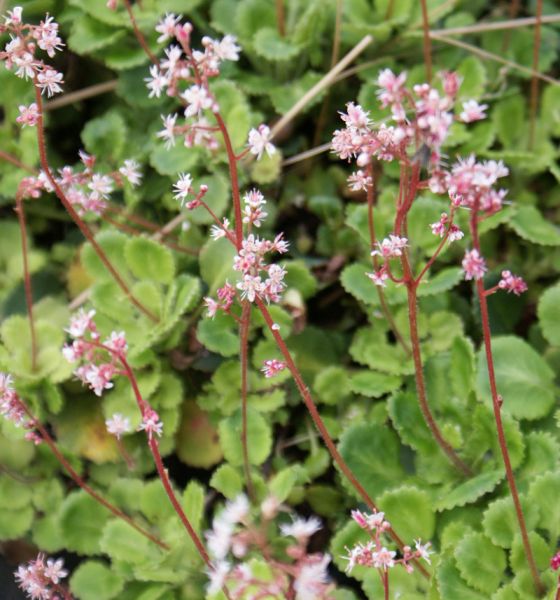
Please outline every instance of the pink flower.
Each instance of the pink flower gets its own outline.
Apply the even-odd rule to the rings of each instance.
[[[87,331],[89,331],[96,334],[97,330],[93,319],[96,313],[96,310],[91,310],[86,313],[82,308],[76,314],[71,317],[69,327],[65,330],[69,333],[71,337],[80,338],[84,336]]]
[[[396,555],[396,551],[391,551],[384,547],[382,547],[379,551],[372,553],[373,563],[374,568],[380,568],[384,570],[394,567],[395,563],[394,559]]]
[[[111,350],[121,355],[126,355],[128,347],[124,331],[118,332],[112,331],[109,338],[105,340],[104,345]]]
[[[286,364],[284,362],[274,359],[264,360],[264,364],[261,370],[264,374],[266,378],[270,378],[275,376],[286,368]]]
[[[501,272],[501,279],[498,284],[499,288],[505,290],[509,293],[512,293],[518,296],[528,290],[527,286],[525,282],[521,277],[513,275],[510,271],[506,270]]]
[[[256,297],[263,289],[263,283],[260,276],[254,276],[246,273],[243,277],[242,281],[237,284],[237,288],[242,291],[241,298],[246,299],[251,302],[254,302]]]
[[[63,75],[50,67],[45,67],[44,70],[37,75],[38,86],[42,92],[46,91],[49,98],[56,93],[62,92],[62,88],[59,84],[63,84]]]
[[[559,551],[551,558],[550,565],[552,569],[556,571],[556,570],[560,569],[560,551]]]
[[[28,106],[22,105],[19,106],[20,115],[16,118],[16,122],[20,123],[24,127],[27,125],[32,126],[36,125],[39,119],[38,107],[36,103],[32,103],[32,104]]]
[[[99,366],[92,364],[86,366],[86,370],[83,373],[84,380],[99,398],[104,390],[113,388],[113,384],[111,380],[116,371],[115,365],[108,363],[104,363]]]
[[[456,97],[458,91],[461,84],[461,78],[454,72],[442,72],[441,75],[443,82],[443,86],[445,94],[450,98],[453,99]]]
[[[485,104],[480,104],[475,100],[470,100],[463,103],[463,110],[460,114],[459,117],[462,122],[468,123],[484,119],[486,116],[485,111],[489,106]]]
[[[348,178],[348,182],[349,186],[352,191],[358,191],[360,190],[367,191],[367,189],[373,185],[373,179],[369,176],[362,170],[358,170],[350,175]]]
[[[8,10],[8,13],[6,17],[4,17],[4,25],[7,27],[14,25],[20,24],[22,21],[22,10],[23,10],[21,6],[17,6],[12,10]]]
[[[434,553],[430,550],[431,545],[429,541],[425,544],[421,544],[421,540],[415,540],[415,547],[418,557],[423,559],[429,564],[431,564],[431,560],[429,556]]]
[[[356,133],[360,131],[367,131],[371,122],[369,118],[369,113],[363,110],[363,108],[359,105],[355,105],[352,101],[346,104],[347,113],[340,112],[341,118],[348,128],[356,130]]]
[[[370,273],[366,273],[366,276],[369,277],[374,284],[381,287],[386,287],[386,281],[389,277],[385,267],[383,267],[376,272]]]
[[[142,177],[142,174],[139,170],[140,165],[136,161],[132,159],[128,159],[124,161],[124,165],[119,168],[119,172],[127,179],[132,186],[140,185]]]
[[[212,298],[208,297],[204,297],[204,303],[206,306],[208,312],[207,313],[209,317],[213,318],[216,314],[220,307],[219,303]]]
[[[172,13],[167,13],[163,19],[156,25],[155,30],[161,35],[157,38],[157,42],[160,43],[165,41],[171,37],[175,37],[175,29],[176,25],[181,21],[181,17],[176,15]]]
[[[448,225],[449,221],[449,217],[446,213],[442,213],[441,217],[439,221],[430,225],[433,234],[437,235],[441,238],[444,236],[449,226],[448,240],[451,242],[459,240],[463,238],[464,234],[459,227],[454,224]]]
[[[106,175],[101,175],[96,173],[92,175],[92,179],[88,184],[88,188],[99,198],[103,198],[107,199],[109,195],[113,190],[113,182],[111,178]]]
[[[297,518],[290,524],[282,524],[280,528],[282,535],[296,538],[301,543],[305,542],[314,534],[321,529],[321,521],[316,517],[310,517],[309,519]]]
[[[189,104],[185,110],[185,117],[191,117],[201,112],[205,109],[209,109],[214,107],[214,100],[209,94],[205,87],[197,85],[193,85],[182,94],[182,98]]]
[[[36,64],[35,60],[33,56],[30,52],[23,52],[13,56],[12,60],[15,66],[18,67],[15,73],[18,77],[27,79],[28,77],[33,78],[35,74]]]
[[[390,234],[388,238],[383,239],[381,242],[377,242],[378,249],[371,252],[372,256],[378,255],[384,258],[393,258],[402,256],[402,251],[407,245],[408,239]]]
[[[262,156],[263,152],[266,152],[268,156],[272,156],[276,152],[276,148],[270,141],[271,132],[268,126],[262,124],[256,129],[251,129],[248,136],[248,143],[251,154],[256,155],[258,161]]]
[[[150,441],[155,433],[160,438],[162,434],[163,424],[160,420],[157,412],[150,408],[144,412],[143,419],[141,424],[137,430],[144,430],[147,434]]]
[[[483,278],[484,274],[487,270],[486,264],[484,259],[476,249],[466,252],[462,262],[462,266],[464,271],[466,280],[471,280],[473,279],[478,280]]]

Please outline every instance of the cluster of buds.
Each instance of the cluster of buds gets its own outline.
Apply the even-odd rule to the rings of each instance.
[[[289,560],[268,560],[270,573],[265,579],[261,575],[253,572],[250,561],[252,550],[259,556],[270,556],[271,551],[263,534],[270,522],[278,513],[279,503],[272,498],[265,499],[261,507],[262,523],[255,523],[251,516],[249,503],[245,495],[240,495],[234,500],[227,503],[225,509],[213,520],[212,529],[206,533],[207,545],[214,567],[209,574],[210,582],[207,590],[210,597],[218,593],[225,585],[232,599],[264,597],[287,597],[288,590],[294,590],[297,598],[314,598],[329,599],[332,586],[328,583],[327,568],[331,558],[326,554],[307,554],[307,545],[311,536],[321,528],[319,520],[315,518],[307,520],[296,518],[292,523],[281,525],[281,534],[287,537],[295,538],[295,543],[289,545],[286,551]]]
[[[10,374],[0,373],[0,414],[7,420],[11,422],[17,427],[21,427],[27,430],[24,438],[38,445],[42,440],[41,436],[35,430],[36,424],[34,420],[30,418],[19,396],[13,386],[13,380]]]
[[[75,376],[85,385],[89,387],[97,396],[101,396],[104,390],[113,388],[112,378],[119,373],[118,360],[119,355],[126,355],[127,345],[124,333],[113,331],[104,342],[100,343],[100,335],[94,322],[95,310],[87,312],[82,309],[72,317],[67,332],[73,340],[71,344],[66,344],[62,350],[63,355],[69,362],[74,363],[81,362],[80,366],[74,371]]]
[[[142,174],[139,170],[139,164],[134,160],[128,158],[118,170],[108,174],[101,174],[94,171],[96,158],[80,150],[79,155],[84,169],[78,172],[74,167],[66,166],[58,170],[58,176],[53,176],[56,182],[68,200],[74,207],[80,216],[90,212],[99,216],[103,214],[107,208],[107,202],[116,185],[122,187],[126,181],[135,187],[141,183]],[[23,179],[20,187],[23,197],[39,198],[43,191],[50,193],[54,191],[52,184],[44,172],[40,172],[37,177],[31,176]]]
[[[219,40],[204,36],[201,41],[203,50],[191,49],[192,24],[188,22],[182,23],[183,17],[169,13],[156,25],[156,31],[160,34],[157,41],[162,43],[174,38],[177,42],[164,49],[165,59],[150,67],[150,76],[145,79],[149,92],[149,97],[159,98],[164,92],[169,96],[178,98],[184,106],[184,122],[177,123],[178,114],[161,115],[164,128],[156,134],[165,141],[168,148],[176,144],[176,136],[181,136],[186,147],[201,146],[213,151],[220,146],[214,134],[219,128],[212,125],[206,113],[219,113],[219,105],[208,84],[209,79],[217,77],[220,73],[220,68],[223,61],[238,61],[240,48],[234,35],[227,35]],[[266,125],[262,124],[248,133],[248,150],[259,159],[265,152],[270,156],[276,151],[271,141],[271,131]]]
[[[412,573],[414,569],[412,562],[419,559],[423,559],[430,565],[430,543],[422,544],[420,540],[415,541],[414,550],[409,546],[404,546],[401,557],[397,557],[397,552],[389,549],[384,545],[383,537],[390,528],[390,523],[386,520],[383,512],[365,513],[355,510],[350,513],[354,521],[364,530],[368,533],[371,539],[365,543],[358,543],[351,548],[346,548],[348,554],[342,558],[348,561],[345,572],[350,573],[357,566],[371,567],[385,571],[398,565],[403,566],[408,573]]]
[[[442,213],[439,221],[431,224],[430,227],[433,234],[442,238],[446,235],[449,242],[457,241],[463,238],[464,234],[458,226],[454,224],[447,213]]]
[[[20,565],[15,573],[16,580],[20,588],[26,593],[29,598],[39,600],[61,600],[69,597],[68,593],[59,583],[69,574],[64,568],[64,563],[62,559],[55,560],[51,559],[45,560],[45,555],[40,553],[35,560],[31,561],[25,565]]]
[[[35,86],[49,97],[62,91],[63,75],[36,56],[37,47],[46,52],[51,59],[56,52],[62,49],[62,41],[58,35],[58,25],[51,16],[47,16],[39,25],[24,24],[22,20],[22,7],[17,6],[9,12],[0,26],[0,34],[6,33],[10,34],[10,40],[0,54],[0,60],[5,61],[6,68],[14,71],[16,76],[25,79],[32,79]],[[37,112],[32,110],[32,105],[29,109],[31,113]]]
[[[382,287],[386,287],[386,281],[390,276],[389,260],[395,258],[401,257],[405,249],[408,245],[408,239],[404,237],[400,237],[392,234],[388,237],[376,243],[377,248],[371,251],[371,255],[375,257],[379,256],[385,262],[378,270],[371,273],[366,273],[366,276],[376,285]]]

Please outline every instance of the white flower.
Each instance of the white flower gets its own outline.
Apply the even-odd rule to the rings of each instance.
[[[460,114],[459,117],[462,122],[468,123],[483,119],[486,117],[485,111],[489,106],[485,104],[480,104],[475,100],[470,100],[462,103],[463,110]]]
[[[242,291],[241,298],[243,299],[247,299],[251,302],[254,302],[256,295],[263,290],[263,284],[260,276],[254,276],[247,274],[245,274],[242,281],[237,284],[237,288]]]
[[[214,225],[211,227],[210,236],[213,240],[216,240],[226,236],[226,232],[229,228],[230,223],[228,219],[224,217],[222,226]]]
[[[189,88],[181,95],[188,105],[185,111],[185,117],[190,117],[199,113],[203,110],[212,108],[214,104],[214,101],[204,86],[194,85]]]
[[[172,13],[167,13],[163,19],[157,24],[155,28],[156,32],[162,34],[157,38],[157,42],[160,43],[165,41],[169,38],[175,36],[175,29],[176,25],[180,22],[181,17],[176,15]]]
[[[63,83],[63,75],[50,67],[46,67],[42,72],[37,75],[38,86],[39,86],[42,92],[47,91],[48,98],[55,94],[63,91],[59,84]]]
[[[223,512],[220,517],[231,523],[238,523],[243,521],[248,516],[250,507],[248,499],[244,494],[240,494],[234,500],[227,503]]]
[[[168,149],[175,145],[175,136],[174,131],[175,125],[177,118],[177,114],[172,115],[161,115],[164,125],[164,129],[160,131],[156,134],[156,137],[164,139],[166,142],[166,148]]]
[[[308,519],[297,518],[290,524],[283,524],[280,528],[283,535],[294,537],[299,541],[304,541],[321,529],[321,523],[319,519],[315,517],[312,517]]]
[[[328,581],[327,567],[331,559],[329,555],[325,554],[320,560],[313,562],[304,565],[294,581],[294,588],[296,592],[296,600],[318,600],[324,596],[323,587]]]
[[[181,173],[177,182],[173,186],[175,189],[174,198],[181,201],[182,206],[187,196],[191,190],[192,184],[192,178],[190,174],[186,173]]]
[[[434,552],[429,549],[431,545],[429,541],[425,544],[421,544],[421,540],[415,540],[415,548],[421,558],[425,560],[429,564],[431,564],[431,559],[428,557]]]
[[[269,127],[261,123],[257,129],[251,129],[248,138],[248,143],[251,154],[256,155],[258,161],[262,156],[263,152],[267,152],[268,156],[272,156],[276,152],[276,148],[270,141],[271,132]]]
[[[214,51],[217,56],[222,60],[226,60],[237,61],[239,58],[239,52],[241,49],[236,43],[237,39],[233,36],[228,34],[219,42],[214,42]]]
[[[108,432],[113,435],[120,439],[123,434],[128,433],[132,431],[131,424],[129,418],[125,417],[120,413],[116,413],[110,418],[105,421]]]
[[[210,597],[218,593],[223,587],[225,583],[226,578],[230,571],[230,564],[224,561],[222,561],[214,565],[214,569],[210,571],[209,576],[209,584],[207,587],[207,593]]]
[[[4,25],[9,26],[14,24],[18,24],[22,22],[22,12],[23,8],[20,6],[16,6],[12,10],[8,10],[8,15],[4,18],[5,20]]]
[[[93,174],[92,179],[88,184],[88,188],[93,192],[99,196],[104,198],[108,198],[113,189],[113,183],[110,177],[106,175]]]
[[[139,169],[139,164],[135,160],[131,159],[126,159],[123,166],[119,168],[119,172],[128,180],[131,185],[136,186],[141,183],[142,175]]]
[[[144,79],[147,87],[150,91],[149,98],[155,97],[159,98],[163,90],[169,83],[167,76],[162,73],[159,69],[157,65],[152,65],[150,68],[150,77]]]

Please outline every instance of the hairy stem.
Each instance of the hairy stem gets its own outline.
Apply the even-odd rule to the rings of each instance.
[[[16,206],[15,211],[17,213],[21,236],[21,242],[24,282],[25,296],[30,330],[32,363],[31,362],[32,371],[36,371],[37,361],[37,343],[35,325],[33,310],[33,302],[31,278],[29,269],[28,252],[27,232],[25,214],[22,195],[18,188],[16,195]]]
[[[159,65],[159,61],[155,55],[151,51],[143,35],[138,26],[137,22],[133,13],[131,5],[129,0],[123,0],[130,19],[136,38],[146,54],[154,65]]]
[[[251,470],[248,451],[248,434],[247,411],[247,385],[248,363],[248,339],[250,323],[251,305],[248,301],[243,301],[242,312],[240,327],[240,351],[241,373],[241,392],[242,414],[242,437],[243,463],[247,488],[250,498],[255,499],[254,490],[251,475]]]
[[[530,105],[530,118],[529,141],[529,150],[533,149],[535,141],[535,130],[538,101],[539,81],[537,77],[533,74],[531,80]],[[541,42],[541,22],[543,5],[542,0],[537,0],[536,13],[536,19],[537,19],[534,31],[533,59],[532,66],[533,72],[538,70],[539,55]]]
[[[87,225],[81,218],[73,207],[54,177],[50,168],[47,157],[44,130],[43,113],[41,92],[35,81],[35,95],[39,116],[37,124],[37,134],[40,159],[41,165],[46,176],[54,189],[55,193],[74,222],[78,227],[84,236],[90,243],[101,261],[108,270],[118,285],[134,306],[154,322],[158,321],[157,317],[148,309],[135,298],[125,281],[116,270],[107,256],[95,239],[93,234]]]
[[[491,341],[491,333],[487,301],[484,286],[482,279],[477,279],[475,286],[479,303],[486,360],[494,414],[499,444],[504,464],[507,479],[521,535],[526,558],[537,594],[541,595],[545,589],[539,575],[528,536],[526,524],[511,463],[502,421],[501,410],[502,398],[498,395],[495,373]],[[471,213],[470,224],[473,246],[480,254],[480,243],[478,231],[478,206],[476,202]]]
[[[264,302],[257,296],[256,303],[279,349],[283,356],[313,421],[321,436],[334,462],[370,510],[377,511],[378,508],[370,496],[341,456],[322,419],[307,387],[281,335],[273,326],[274,322]],[[390,529],[388,533],[398,546],[402,549],[404,545],[401,539],[394,530]],[[430,576],[423,566],[418,563],[417,567],[426,578]]]
[[[35,429],[40,433],[42,439],[52,452],[58,461],[78,486],[117,517],[129,524],[134,529],[164,550],[169,550],[169,546],[140,526],[135,523],[131,518],[118,508],[104,498],[86,483],[74,469],[59,449],[47,430],[34,416],[24,402],[20,400],[22,407],[31,420]]]

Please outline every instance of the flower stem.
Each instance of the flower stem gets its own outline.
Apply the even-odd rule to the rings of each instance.
[[[251,470],[248,451],[248,434],[247,411],[247,385],[248,363],[248,338],[250,323],[251,309],[251,305],[248,301],[244,301],[243,303],[240,327],[240,351],[241,373],[241,392],[242,414],[242,437],[243,463],[248,493],[250,498],[254,499],[255,495],[251,475]]]
[[[159,61],[156,56],[152,53],[142,33],[139,28],[135,17],[133,13],[131,5],[129,0],[123,0],[130,19],[136,38],[146,54],[154,65],[159,65]]]
[[[158,321],[157,317],[134,297],[128,286],[124,280],[114,267],[108,257],[95,239],[90,229],[77,213],[52,174],[47,157],[44,131],[42,98],[40,90],[35,81],[35,95],[38,108],[39,117],[37,123],[37,131],[38,145],[41,165],[46,176],[54,189],[55,193],[74,222],[78,227],[84,236],[91,244],[101,261],[108,270],[121,289],[134,306],[154,322]]]
[[[74,469],[59,449],[47,430],[34,416],[24,402],[20,400],[22,407],[31,420],[35,429],[40,433],[42,439],[46,444],[59,462],[78,486],[117,517],[123,520],[140,533],[164,550],[169,550],[169,546],[160,540],[143,528],[135,523],[131,518],[118,508],[104,498],[86,483]]]
[[[281,335],[273,326],[274,322],[264,302],[257,295],[256,302],[258,307],[283,356],[308,410],[333,460],[370,510],[379,511],[377,506],[341,456],[322,419],[307,387]],[[388,532],[391,537],[402,550],[404,545],[397,533],[391,528]],[[426,578],[430,576],[422,565],[418,564],[418,568]]]
[[[21,243],[24,281],[25,295],[30,329],[32,362],[31,365],[32,371],[36,371],[37,361],[37,343],[35,325],[33,310],[33,303],[31,277],[29,272],[28,249],[25,213],[22,195],[19,188],[16,194],[16,206],[15,210],[17,214],[21,236]]]
[[[429,18],[428,13],[427,0],[421,0],[422,20],[424,37],[423,44],[424,60],[426,71],[427,80],[431,85],[432,75],[432,69],[431,42],[429,26]]]
[[[497,388],[491,342],[491,334],[487,300],[482,279],[476,279],[476,290],[480,307],[483,337],[490,388],[499,444],[504,464],[507,479],[521,535],[526,558],[537,594],[542,595],[545,589],[539,575],[529,539],[524,516],[519,497],[505,436],[501,413],[502,400],[498,393]],[[480,243],[478,231],[478,203],[476,203],[471,212],[470,224],[473,246],[480,254]]]

